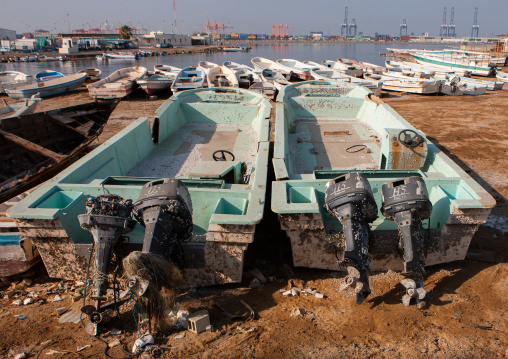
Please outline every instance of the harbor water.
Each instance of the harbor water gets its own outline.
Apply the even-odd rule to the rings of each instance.
[[[0,71],[11,70],[20,71],[32,75],[42,70],[51,69],[67,74],[74,73],[83,69],[92,67],[101,69],[104,77],[121,68],[137,65],[146,67],[149,71],[153,71],[153,66],[157,64],[164,64],[182,68],[188,66],[197,65],[199,61],[209,61],[222,65],[224,61],[232,61],[250,66],[252,66],[251,57],[263,57],[274,60],[285,58],[296,59],[302,61],[308,60],[318,62],[325,60],[335,60],[340,57],[384,65],[385,57],[380,55],[386,53],[387,48],[437,49],[443,49],[442,45],[419,45],[409,44],[405,45],[384,43],[339,43],[317,42],[308,42],[306,43],[255,43],[251,44],[252,49],[247,52],[220,52],[207,54],[199,53],[143,57],[138,60],[129,60],[117,59],[106,62],[99,60],[76,60],[64,62],[30,62],[6,63],[0,64]]]

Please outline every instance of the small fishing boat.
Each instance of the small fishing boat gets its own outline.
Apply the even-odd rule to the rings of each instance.
[[[2,71],[0,74],[0,94],[5,93],[5,89],[12,89],[23,85],[30,84],[34,81],[32,75],[28,75],[24,73],[16,71]]]
[[[45,55],[39,55],[41,56],[37,56],[37,61],[40,62],[51,62],[60,61],[60,58],[58,57],[49,57]]]
[[[232,70],[235,71],[235,75],[237,78],[239,85],[240,88],[244,88],[249,89],[253,84],[257,83],[262,82],[261,76],[251,70],[244,68],[239,68],[239,69]]]
[[[275,99],[278,90],[273,83],[264,81],[253,83],[249,88],[250,91],[254,91],[262,94],[270,98]]]
[[[42,80],[35,83],[14,88],[15,89],[5,89],[8,96],[12,98],[29,98],[39,92],[40,97],[44,97],[61,94],[72,91],[80,87],[84,84],[87,75],[84,73],[78,73],[76,74],[66,75],[62,77],[57,77],[48,81]]]
[[[444,78],[437,78],[441,83],[440,89],[439,93],[446,95],[453,96],[457,96],[468,95],[473,96],[484,95],[486,92],[487,86],[481,86],[473,87],[461,82],[459,76],[455,75],[453,76],[447,76]]]
[[[412,62],[407,62],[390,60],[386,60],[385,63],[388,70],[404,72],[406,70],[417,72],[425,72],[431,74],[439,73],[452,75],[455,74],[463,76],[469,71],[462,71],[444,67],[434,67],[430,65],[424,65]]]
[[[344,58],[340,58],[336,60],[338,61],[337,62],[341,63],[347,66],[348,66],[348,68],[352,70],[354,68],[357,74],[360,69],[362,73],[362,74],[358,75],[351,75],[352,76],[362,77],[363,72],[366,72],[366,68],[359,62],[355,60]]]
[[[414,78],[400,74],[399,77],[390,76],[367,73],[364,74],[365,78],[380,81],[382,81],[382,89],[388,91],[402,92],[420,94],[434,94],[439,92],[441,83],[439,80]]]
[[[175,79],[172,86],[171,85],[171,90],[174,92],[183,90],[196,89],[203,87],[206,82],[206,77],[205,72],[201,68],[193,66],[189,66],[181,70]]]
[[[137,84],[149,95],[152,95],[165,90],[170,90],[171,87],[174,81],[176,76],[172,75],[167,75],[159,72],[151,75],[147,77],[137,80]]]
[[[5,105],[0,107],[0,120],[12,117],[16,117],[25,115],[33,113],[35,110],[39,101],[40,101],[39,94],[34,94],[30,99],[24,99],[17,103],[9,105],[2,99]]]
[[[501,90],[503,87],[504,83],[502,82],[484,80],[458,76],[458,79],[459,77],[461,83],[468,85],[468,87],[485,87],[489,91]],[[450,76],[440,74],[436,74],[434,77],[437,79],[442,79]]]
[[[224,47],[223,50],[225,52],[246,52],[250,50],[250,47],[246,46],[232,46],[228,47]]]
[[[265,69],[261,71],[261,77],[263,81],[263,82],[267,82],[273,84],[277,90],[278,90],[287,85],[290,84],[290,83],[283,74],[276,70],[270,69]]]
[[[117,102],[108,104],[92,102],[85,104],[0,120],[0,161],[2,165],[2,170],[0,174],[0,203],[24,192],[48,179],[77,160],[80,156],[97,137],[101,132]]]
[[[102,56],[103,56],[104,59],[122,59],[133,60],[137,60],[141,58],[141,55],[138,53],[108,53],[104,52]]]
[[[147,71],[146,67],[137,66],[133,67],[129,67],[120,69],[114,72],[107,77],[99,81],[87,85],[90,96],[95,99],[103,99],[122,98],[130,94],[135,89],[137,84],[136,81],[146,75]]]
[[[366,62],[360,61],[359,63],[363,68],[365,72],[369,72],[371,73],[378,74],[384,71],[386,71],[386,67],[381,66],[374,64]]]
[[[300,80],[305,81],[314,79],[309,71],[316,68],[297,60],[291,59],[278,59],[276,62],[292,70],[292,77],[296,80]]]
[[[373,96],[369,90],[355,85],[316,81],[287,85],[277,95],[273,164],[276,180],[272,185],[271,208],[278,216],[282,229],[286,231],[291,243],[294,266],[344,271],[345,266],[355,266],[361,271],[369,268],[373,271],[395,270],[423,285],[423,267],[464,259],[473,236],[481,224],[485,223],[496,202],[494,198],[425,136],[380,99]],[[348,268],[349,276],[358,279]],[[369,281],[358,280],[368,286]]]
[[[213,68],[208,71],[207,77],[208,87],[239,87],[239,83],[237,78],[233,70],[225,66],[219,66]]]
[[[4,233],[0,233],[0,278],[6,278],[20,274],[25,272],[40,261],[40,256],[38,251],[34,244],[28,239],[24,239],[19,232],[6,232]]]
[[[497,71],[496,76],[496,78],[502,82],[507,83],[508,83],[508,73],[501,71]]]
[[[340,61],[326,60],[325,60],[321,62],[325,66],[332,69],[346,74],[350,76],[357,77],[361,77],[364,73],[363,69],[359,69],[354,66],[351,66],[344,63]]]
[[[488,64],[479,63],[473,60],[451,59],[428,55],[420,52],[411,54],[418,64],[430,64],[436,67],[444,66],[448,68],[455,68],[461,70],[468,70],[471,74],[481,76],[489,76],[495,73],[495,65],[491,66]]]
[[[44,81],[48,81],[54,79],[60,78],[64,76],[65,75],[61,73],[56,71],[50,70],[44,70],[37,73],[36,73],[34,77],[36,81],[40,82]]]
[[[291,69],[272,60],[260,57],[255,57],[250,60],[254,66],[255,70],[257,70],[261,72],[265,69],[270,69],[278,72],[288,80],[290,80],[292,75],[292,71]]]
[[[81,228],[76,216],[85,213],[87,200],[91,197],[106,193],[135,201],[144,185],[150,182],[161,183],[168,178],[180,180],[187,189],[192,203],[192,231],[189,241],[182,243],[183,260],[182,269],[186,287],[241,282],[245,250],[254,238],[256,226],[263,218],[269,151],[269,119],[272,106],[265,96],[248,90],[231,88],[205,88],[176,93],[156,111],[153,126],[146,116],[139,119],[68,168],[35,190],[10,209],[9,217],[15,218],[22,236],[31,239],[38,248],[50,278],[84,279],[93,239],[91,233]],[[139,223],[129,235],[130,243],[126,250],[141,249],[145,235],[145,228]],[[171,221],[177,229],[182,224]]]
[[[99,81],[101,78],[102,74],[102,70],[101,70],[97,68],[87,68],[89,69],[85,69],[78,72],[81,73],[86,73],[87,75],[85,82],[89,83]]]
[[[202,69],[204,71],[205,75],[208,75],[209,71],[214,68],[220,66],[217,64],[212,62],[206,61],[201,61],[199,62],[198,63],[198,67]]]
[[[367,88],[372,91],[374,95],[379,96],[381,92],[383,82],[379,79],[372,78],[368,78],[368,77],[364,79],[352,76],[347,75],[344,73],[322,66],[320,69],[310,71],[312,75],[316,80],[331,81],[337,81],[343,83],[348,83],[363,86]]]
[[[234,70],[234,71],[242,69],[246,69],[255,72],[255,69],[246,65],[238,63],[231,61],[225,61],[223,64],[223,65],[228,67]]]
[[[175,78],[182,69],[180,68],[168,65],[160,64],[156,64],[158,65],[154,65],[154,70],[155,74],[160,73],[167,76]]]

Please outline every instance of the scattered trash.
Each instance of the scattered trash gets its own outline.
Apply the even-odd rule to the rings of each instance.
[[[60,308],[56,308],[56,312],[58,316],[59,316],[65,313],[66,311],[67,313],[67,311],[66,307],[58,307]]]
[[[185,337],[186,336],[185,332],[178,334],[173,337],[175,339],[181,339]]]
[[[302,288],[305,286],[305,282],[303,280],[295,278],[291,279],[288,282],[289,287],[291,288],[295,287]]]
[[[254,319],[255,317],[255,313],[253,309],[244,301],[238,298],[238,302],[245,306],[248,310],[249,311],[239,315],[237,314],[233,314],[227,311],[223,308],[216,304],[214,306],[221,311],[223,315],[230,319]]]
[[[255,276],[259,281],[259,282],[263,284],[267,282],[267,280],[265,276],[256,268],[252,269],[248,271]]]
[[[57,295],[53,298],[52,302],[55,302],[62,301],[62,298],[58,295]]]
[[[24,277],[23,282],[26,286],[30,286],[33,282],[33,280],[29,278],[25,278]]]
[[[210,324],[209,314],[207,310],[203,310],[192,314],[187,318],[188,326],[187,325],[188,330],[189,330],[197,334],[199,334],[202,332],[206,331],[206,329]]]
[[[112,341],[113,342],[108,343],[108,347],[111,348],[115,347],[116,346],[121,345],[121,343],[119,339],[116,339]],[[138,339],[135,343],[134,345],[136,345],[136,343],[141,339]],[[133,350],[133,354],[135,352],[134,348]],[[144,343],[141,347],[145,345]],[[153,338],[152,339],[153,341]]]
[[[55,349],[50,349],[47,353],[46,351],[46,355],[64,354],[66,353],[66,352],[54,350]]]
[[[298,296],[300,293],[301,289],[299,288],[295,288],[297,287],[293,288],[292,287],[291,292],[292,296]]]
[[[27,318],[23,315],[15,315],[14,317],[18,319],[23,320]]]
[[[312,320],[315,316],[313,312],[306,310],[303,308],[295,308],[290,312],[290,316],[295,317],[299,317],[297,316],[303,317],[303,318]]]
[[[245,327],[237,326],[237,330],[241,331],[242,332],[246,332],[248,333],[253,332],[257,330],[257,327]]]
[[[324,297],[325,296],[321,293],[316,293],[315,296],[316,298],[323,299]]]
[[[45,347],[53,342],[53,339],[49,339],[49,340],[42,342],[39,344],[43,347]]]
[[[91,345],[86,345],[82,347],[77,347],[77,348],[76,352],[80,352],[86,349],[87,348],[91,347]]]
[[[12,305],[20,306],[23,305],[23,301],[21,300],[17,300],[13,302],[12,301]]]
[[[209,325],[206,327],[206,331],[209,332],[213,332],[214,330],[214,329],[213,325]]]
[[[135,341],[135,342],[133,346],[132,353],[136,353],[139,350],[144,347],[148,344],[154,344],[154,339],[152,335],[148,332],[145,333],[145,334]]]
[[[260,287],[261,285],[260,280],[257,278],[255,278],[250,282],[249,286],[251,289],[255,289]]]
[[[20,353],[14,356],[14,359],[23,359],[27,358],[26,354],[23,352],[24,353]]]
[[[282,295],[285,296],[292,296],[292,291],[290,290],[284,290],[284,292],[282,292]]]
[[[26,298],[23,302],[24,305],[28,305],[33,303],[34,302],[33,298],[29,297],[30,298]]]
[[[187,319],[189,316],[189,312],[184,310],[179,310],[176,315],[176,319],[174,321],[174,325],[178,328],[188,327],[187,326]]]
[[[122,334],[122,330],[121,330],[114,328],[108,333],[111,335],[118,335]]]

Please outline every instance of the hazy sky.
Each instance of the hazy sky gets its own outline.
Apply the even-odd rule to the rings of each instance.
[[[204,25],[207,11],[209,19],[234,27],[225,31],[239,33],[258,33],[271,34],[271,27],[273,23],[292,26],[290,34],[307,34],[311,31],[323,31],[326,35],[340,34],[340,25],[343,21],[345,5],[349,7],[349,23],[354,17],[358,26],[358,30],[366,34],[378,33],[383,34],[398,35],[402,19],[407,19],[408,33],[414,32],[416,36],[428,31],[430,35],[438,35],[443,17],[443,7],[448,7],[447,22],[449,24],[451,7],[455,8],[455,23],[458,36],[470,36],[475,7],[479,8],[478,22],[481,36],[488,36],[508,32],[508,0],[454,0],[366,0],[358,1],[322,0],[176,0],[176,12],[179,33],[188,34],[200,30],[194,27]],[[141,24],[151,30],[163,30],[171,33],[174,27],[173,0],[43,0],[0,0],[0,28],[12,29],[18,33],[33,31],[40,28],[56,32],[67,32],[70,24],[71,29],[98,27],[106,21],[113,27],[130,22],[134,26]]]

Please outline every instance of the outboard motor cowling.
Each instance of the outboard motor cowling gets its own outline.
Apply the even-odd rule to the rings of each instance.
[[[136,218],[142,225],[146,227],[143,244],[142,252],[154,253],[159,254],[183,267],[183,251],[182,244],[192,238],[193,227],[192,218],[192,204],[190,195],[186,186],[180,180],[167,178],[150,182],[144,185],[139,195],[137,200],[134,204],[133,213]]]
[[[424,180],[420,177],[410,177],[403,179],[394,181],[387,183],[382,186],[382,194],[383,202],[381,210],[382,214],[388,219],[396,222],[398,226],[400,235],[400,246],[402,247],[404,255],[404,274],[407,278],[400,283],[406,288],[406,294],[403,299],[405,306],[409,305],[412,298],[418,303],[425,298],[426,292],[423,288],[423,279],[425,260],[424,248],[425,236],[425,232],[422,225],[422,220],[429,218],[432,210],[432,203],[430,202],[426,186]]]
[[[345,247],[341,263],[347,267],[348,275],[344,283],[340,288],[340,292],[350,286],[357,292],[357,303],[361,304],[370,293],[368,274],[370,266],[370,259],[368,250],[369,238],[369,224],[377,218],[377,206],[369,183],[366,177],[360,173],[349,173],[327,182],[325,193],[325,208],[329,216],[341,222],[345,238]]]

